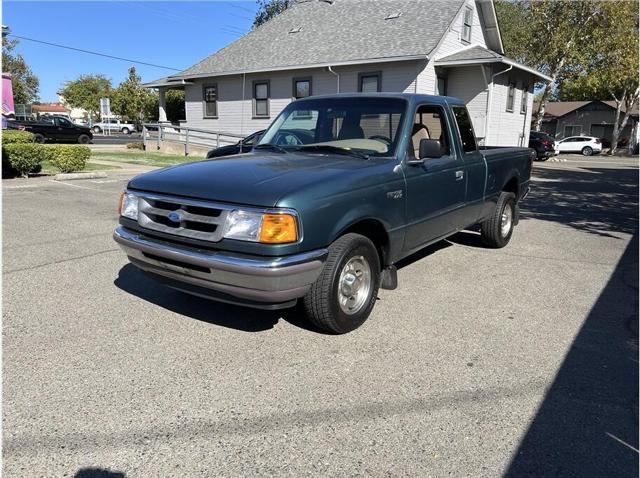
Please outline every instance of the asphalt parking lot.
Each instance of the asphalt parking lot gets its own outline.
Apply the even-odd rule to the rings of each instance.
[[[362,328],[343,336],[324,335],[309,327],[296,310],[274,313],[226,306],[165,289],[136,271],[112,241],[118,193],[126,183],[126,173],[111,174],[105,179],[58,183],[47,178],[3,181],[3,476],[419,476],[638,476],[638,172],[635,160],[577,157],[565,163],[536,163],[532,192],[522,207],[522,218],[509,247],[499,250],[482,249],[474,232],[463,232],[403,262],[397,291],[382,291],[374,312]]]

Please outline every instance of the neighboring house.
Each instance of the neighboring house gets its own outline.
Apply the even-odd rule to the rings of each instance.
[[[608,142],[612,141],[613,129],[615,121],[616,106],[614,101],[605,101],[594,100],[590,101],[579,101],[551,102],[547,103],[540,130],[551,134],[560,139],[572,136],[585,135],[601,138]],[[619,143],[624,144],[632,138],[637,128],[638,120],[638,110],[637,105],[634,110],[629,112],[630,117],[624,129],[620,132]],[[537,102],[532,108],[537,111]]]
[[[59,103],[67,107],[70,111],[69,116],[74,123],[83,124],[87,124],[89,117],[88,112],[84,109],[80,108],[72,107],[68,105],[63,95],[58,92]]]
[[[504,146],[527,145],[530,128],[534,83],[548,78],[532,69],[505,57],[494,6],[492,0],[334,0],[308,0],[298,2],[281,14],[214,54],[180,73],[145,84],[150,88],[157,88],[160,96],[160,121],[166,121],[164,95],[167,89],[185,89],[186,115],[185,125],[209,130],[245,134],[264,129],[290,101],[306,96],[337,93],[381,91],[448,95],[463,99],[469,108],[478,138],[488,145]]]
[[[71,110],[60,103],[42,103],[38,104],[33,104],[31,107],[32,113],[39,117],[42,116],[63,116],[67,118],[70,118],[69,114]]]

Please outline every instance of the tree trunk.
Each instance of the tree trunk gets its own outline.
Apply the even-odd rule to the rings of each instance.
[[[546,81],[544,88],[542,96],[541,96],[536,115],[535,127],[535,131],[540,132],[541,126],[545,112],[547,99],[549,95],[550,91],[551,83]]]
[[[611,143],[611,147],[608,155],[613,155],[617,146],[621,129],[625,127],[620,128],[619,124],[621,112],[621,108],[623,103],[623,101],[616,99],[616,110],[614,124],[613,133]],[[626,125],[626,115],[625,113],[624,124]]]

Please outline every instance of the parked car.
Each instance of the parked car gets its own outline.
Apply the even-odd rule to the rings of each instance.
[[[92,129],[94,133],[101,133],[105,131],[114,132],[120,132],[124,134],[129,134],[136,131],[136,125],[133,123],[123,121],[115,119],[110,119],[107,121],[103,121],[93,124]]]
[[[311,97],[291,102],[266,130],[250,153],[211,161],[194,162],[133,177],[121,197],[119,226],[113,235],[134,265],[172,288],[226,302],[267,309],[291,307],[301,298],[308,318],[319,327],[333,333],[346,333],[363,324],[376,304],[379,287],[392,290],[397,286],[396,262],[423,248],[474,224],[480,224],[482,242],[490,248],[506,247],[518,222],[519,203],[528,193],[534,151],[528,148],[478,148],[469,113],[462,101],[438,95],[380,94],[347,94]],[[303,130],[311,143],[276,145],[274,138]]]
[[[580,153],[585,156],[589,156],[602,152],[602,143],[600,138],[585,136],[572,136],[559,141],[558,148],[560,153]]]
[[[550,157],[558,154],[558,150],[557,143],[553,137],[547,133],[532,131],[530,134],[528,146],[536,151],[537,159],[545,161]]]
[[[53,142],[61,142],[87,144],[93,139],[93,135],[89,127],[75,124],[66,118],[57,116],[51,116],[36,122],[28,121],[7,121],[7,128],[18,129],[28,131],[35,135],[36,142],[43,143],[48,141]]]

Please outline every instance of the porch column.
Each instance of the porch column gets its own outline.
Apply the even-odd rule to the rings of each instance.
[[[165,96],[166,92],[166,88],[161,87],[158,88],[159,102],[159,117],[158,119],[159,123],[167,123],[166,106],[166,98]]]

